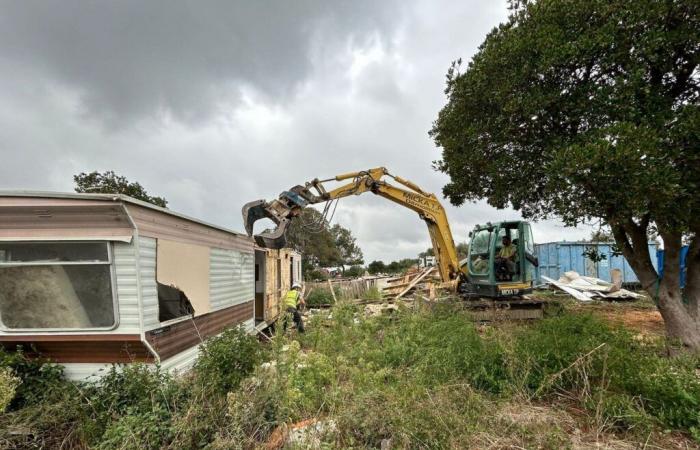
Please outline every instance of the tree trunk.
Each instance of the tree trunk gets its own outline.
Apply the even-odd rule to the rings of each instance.
[[[687,260],[688,267],[685,292],[681,291],[680,282],[680,266],[681,234],[677,232],[665,232],[660,229],[660,233],[664,241],[664,278],[657,284],[658,275],[652,264],[647,245],[646,231],[647,223],[638,225],[631,221],[623,225],[612,226],[616,241],[646,291],[654,298],[658,298],[658,308],[664,320],[667,336],[678,341],[692,351],[700,352],[700,293],[700,256],[694,244]]]
[[[697,304],[697,298],[692,300],[688,297],[691,293],[687,291],[682,293],[680,283],[680,262],[681,238],[672,234],[664,234],[664,274],[658,289],[659,309],[664,320],[668,336],[681,342],[692,350],[700,351],[700,323],[691,311],[691,304]],[[688,278],[695,285],[697,280]],[[686,297],[684,303],[683,293]],[[692,275],[692,271],[686,275]]]

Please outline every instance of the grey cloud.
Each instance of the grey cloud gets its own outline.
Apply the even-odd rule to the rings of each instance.
[[[390,28],[393,2],[356,1],[352,2],[300,1],[223,1],[190,2],[182,0],[140,1],[135,0],[108,2],[54,0],[5,3],[0,13],[0,49],[2,65],[15,63],[36,69],[75,89],[81,96],[86,116],[96,116],[113,125],[150,115],[173,116],[180,120],[198,122],[209,118],[227,104],[238,102],[246,86],[261,91],[269,101],[279,101],[289,97],[309,73],[311,39],[340,39],[349,35]],[[333,32],[329,38],[323,32]]]
[[[284,189],[309,179],[383,165],[437,194],[448,179],[430,169],[430,162],[440,156],[426,133],[443,102],[444,74],[451,60],[471,54],[489,30],[506,16],[505,3],[475,0],[461,3],[416,0],[412,2],[206,2],[146,2],[60,3],[18,2],[4,5],[0,17],[0,189],[22,188],[72,190],[72,174],[87,170],[114,170],[141,183],[153,194],[166,196],[174,210],[241,231],[240,206],[251,199],[275,197]],[[370,194],[342,200],[334,221],[352,229],[368,260],[412,257],[430,245],[427,230],[416,214]],[[456,208],[446,205],[456,241],[463,241],[474,224],[520,217],[513,210],[500,211],[479,203]],[[542,241],[586,236],[589,231],[564,229],[554,222],[535,223],[535,239]],[[371,54],[377,48],[379,56],[353,69],[356,54]],[[108,129],[102,123],[120,126]]]

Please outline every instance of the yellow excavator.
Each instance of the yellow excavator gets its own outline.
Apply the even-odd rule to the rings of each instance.
[[[476,301],[477,308],[488,305],[520,310],[512,317],[527,318],[541,317],[542,303],[522,297],[532,291],[534,267],[539,264],[534,254],[534,245],[530,224],[524,221],[509,221],[479,225],[469,234],[470,240],[467,258],[460,261],[444,207],[434,194],[426,192],[409,180],[390,174],[386,168],[380,167],[367,170],[343,174],[323,180],[316,179],[283,192],[273,201],[258,200],[245,204],[242,210],[244,226],[249,236],[253,236],[255,221],[266,218],[276,223],[276,228],[266,230],[254,236],[257,245],[266,248],[283,248],[286,244],[286,231],[291,222],[305,206],[326,202],[325,215],[330,209],[331,203],[341,198],[370,192],[415,211],[427,225],[442,282],[453,284],[463,297]],[[502,243],[508,239],[515,248],[515,254],[506,265],[500,258]],[[326,188],[325,183],[348,181],[330,190]],[[387,178],[396,182],[399,186],[386,182]],[[485,303],[484,298],[498,301]]]

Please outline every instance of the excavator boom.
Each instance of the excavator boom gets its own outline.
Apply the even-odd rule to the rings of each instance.
[[[281,193],[277,199],[270,201],[258,200],[245,204],[242,211],[244,226],[249,236],[253,236],[253,228],[256,221],[265,218],[269,219],[275,224],[275,228],[266,230],[254,236],[256,242],[259,246],[269,248],[281,248],[285,246],[287,229],[294,217],[298,216],[303,208],[309,205],[335,200],[352,195],[359,195],[366,192],[371,192],[415,211],[427,224],[438,266],[443,281],[457,280],[465,274],[460,270],[457,252],[444,208],[434,194],[427,193],[414,183],[401,177],[391,175],[385,168],[380,167],[368,170],[343,174],[324,180],[314,179],[303,186],[299,185]],[[331,190],[327,190],[324,183],[333,181],[337,182],[352,180]],[[402,187],[383,181],[384,176],[392,179]]]

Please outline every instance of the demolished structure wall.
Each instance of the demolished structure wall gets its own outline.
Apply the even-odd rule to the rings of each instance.
[[[257,275],[256,282],[256,321],[269,324],[275,321],[284,310],[282,303],[285,295],[291,287],[293,283],[302,281],[301,266],[301,255],[292,249],[284,248],[280,250],[256,248],[256,271]]]

